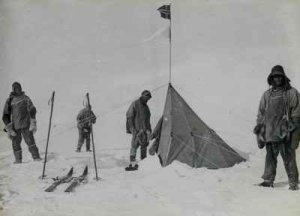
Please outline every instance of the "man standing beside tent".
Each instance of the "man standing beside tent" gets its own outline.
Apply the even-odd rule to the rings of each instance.
[[[22,91],[21,83],[15,82],[12,85],[12,91],[9,97],[6,102],[4,107],[2,119],[5,125],[5,130],[12,141],[12,145],[15,158],[15,163],[22,163],[22,155],[21,142],[23,137],[34,160],[41,160],[38,149],[35,142],[33,134],[37,131],[36,120],[36,109],[29,97]]]
[[[136,100],[132,103],[127,111],[126,116],[127,120],[126,121],[126,129],[127,133],[132,134],[132,137],[130,153],[130,163],[128,167],[125,167],[127,171],[131,170],[135,170],[139,167],[136,163],[136,153],[139,146],[141,151],[140,156],[142,160],[147,157],[147,147],[149,143],[149,138],[151,133],[151,129],[150,118],[151,114],[147,102],[152,98],[150,91],[144,90],[141,95],[140,98]]]
[[[288,175],[290,190],[298,190],[298,170],[296,162],[296,156],[295,151],[299,144],[300,134],[299,132],[300,128],[300,94],[295,88],[291,87],[289,78],[285,75],[283,67],[279,65],[275,65],[272,69],[271,73],[268,77],[267,81],[271,88],[264,93],[261,99],[258,112],[256,128],[254,128],[254,133],[261,139],[258,139],[259,148],[266,147],[265,171],[262,177],[264,181],[258,185],[266,187],[273,187],[273,183],[275,179],[277,163],[277,157],[279,153],[283,159],[285,168]]]

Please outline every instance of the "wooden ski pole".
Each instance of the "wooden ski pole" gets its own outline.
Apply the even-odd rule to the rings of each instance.
[[[44,163],[42,175],[42,180],[45,176],[45,171],[47,159],[48,147],[50,136],[51,129],[52,119],[53,111],[54,103],[55,91],[53,91],[52,96],[50,100],[51,104],[50,118],[49,122],[48,133],[46,147],[44,161]]]
[[[94,164],[95,170],[96,180],[99,180],[98,176],[97,167],[96,161],[95,148],[94,140],[93,131],[93,125],[91,125],[91,136],[92,142],[93,154]],[[89,109],[91,110],[90,100],[89,95],[89,93],[86,94],[86,95]]]

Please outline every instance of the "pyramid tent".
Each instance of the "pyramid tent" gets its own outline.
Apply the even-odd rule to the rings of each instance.
[[[214,169],[230,167],[245,160],[219,137],[216,133],[203,122],[179,94],[170,84],[167,93],[160,133],[159,145],[157,154],[163,167],[169,165],[175,160],[185,163],[192,167],[205,167]]]

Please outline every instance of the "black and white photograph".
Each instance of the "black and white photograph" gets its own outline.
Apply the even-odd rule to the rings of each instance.
[[[300,38],[300,0],[0,0],[0,216],[251,216],[300,216],[299,170],[300,162]]]

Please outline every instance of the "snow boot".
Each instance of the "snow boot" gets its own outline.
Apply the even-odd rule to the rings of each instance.
[[[15,151],[14,153],[15,159],[14,164],[18,164],[22,163],[22,151],[21,150],[19,151]]]
[[[140,157],[141,160],[145,159],[147,156],[147,148],[141,148],[141,152]]]
[[[289,187],[289,190],[294,190],[292,191],[299,190],[299,187],[297,183],[291,183]]]
[[[268,187],[273,187],[273,182],[265,181],[261,183],[257,186]]]
[[[22,162],[23,161],[18,161],[16,160],[12,163],[17,164],[21,164]]]
[[[90,140],[88,138],[86,141],[86,151],[88,152],[92,151],[90,149]]]
[[[138,169],[138,164],[136,162],[136,157],[134,155],[130,155],[130,162],[129,166],[125,168],[125,171],[134,171]]]
[[[34,144],[33,144],[28,147],[33,159],[36,160],[40,159],[39,151],[36,145]]]
[[[134,171],[138,170],[138,164],[132,165],[134,164],[129,164],[129,166],[125,168],[125,171]]]

